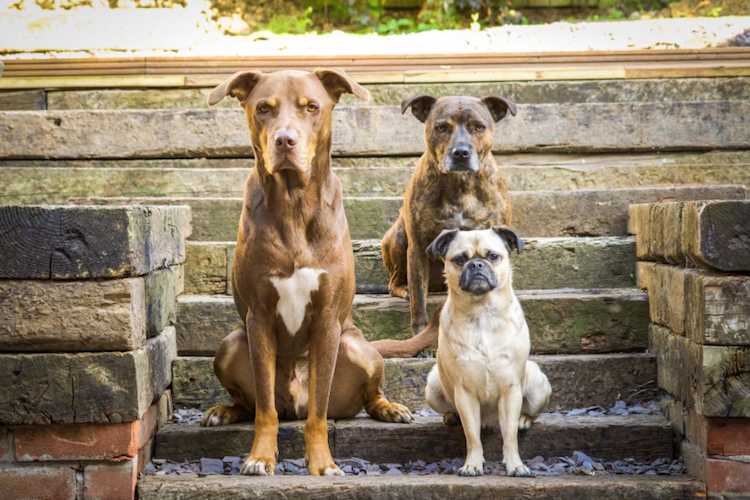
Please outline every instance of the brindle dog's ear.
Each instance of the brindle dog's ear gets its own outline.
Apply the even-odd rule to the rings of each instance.
[[[516,104],[506,98],[499,96],[492,96],[482,99],[482,100],[488,108],[494,121],[498,122],[504,118],[509,110],[512,116],[516,116]]]
[[[208,106],[213,106],[219,102],[228,95],[237,98],[241,103],[245,101],[259,81],[262,75],[261,71],[247,71],[245,72],[238,72],[211,91],[208,96],[207,101]]]
[[[450,245],[457,235],[459,231],[458,229],[444,229],[438,236],[427,248],[427,253],[432,261],[436,261],[438,257],[440,258],[444,258]]]
[[[523,240],[513,231],[505,226],[496,226],[492,228],[495,233],[502,239],[510,251],[516,249],[519,254],[523,251],[524,244]]]
[[[342,69],[319,69],[312,71],[321,81],[323,85],[337,103],[342,93],[349,93],[353,94],[359,98],[366,101],[370,101],[370,94],[368,90],[361,86],[347,75]]]
[[[427,94],[420,94],[404,100],[401,104],[401,113],[404,114],[407,109],[411,106],[413,115],[420,121],[424,123],[437,99]]]

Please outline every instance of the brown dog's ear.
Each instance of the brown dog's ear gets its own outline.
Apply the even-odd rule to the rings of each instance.
[[[246,71],[236,73],[211,91],[208,96],[207,101],[208,106],[213,106],[219,102],[228,95],[237,98],[242,104],[249,95],[257,84],[262,75],[261,71]]]
[[[356,82],[341,69],[315,69],[313,72],[321,81],[323,85],[337,103],[343,93],[350,93],[365,101],[370,101],[370,92]]]
[[[495,122],[498,122],[504,118],[509,110],[512,116],[516,116],[516,104],[506,98],[499,96],[492,96],[482,99],[482,100],[488,108]]]
[[[457,235],[459,231],[458,229],[444,229],[438,236],[427,248],[427,252],[431,260],[435,261],[439,258],[444,258],[450,245]]]
[[[407,109],[411,106],[413,115],[420,121],[424,123],[426,120],[429,113],[437,99],[427,94],[420,94],[404,100],[401,104],[401,113],[404,114]]]
[[[492,228],[495,233],[502,239],[511,252],[514,248],[519,254],[523,251],[524,244],[523,240],[519,237],[517,233],[505,226],[496,226]]]

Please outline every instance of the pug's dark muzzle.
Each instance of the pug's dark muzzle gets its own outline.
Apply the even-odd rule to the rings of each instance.
[[[483,295],[493,290],[498,286],[498,282],[494,272],[490,265],[484,259],[476,258],[466,263],[462,269],[459,285],[462,290],[477,295]]]

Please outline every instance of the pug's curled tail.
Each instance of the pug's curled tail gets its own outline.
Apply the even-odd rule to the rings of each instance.
[[[405,358],[414,357],[421,351],[426,349],[438,339],[440,320],[440,314],[444,304],[441,304],[434,312],[430,321],[426,327],[416,335],[409,339],[405,340],[395,340],[389,339],[370,342],[376,348],[383,358]]]

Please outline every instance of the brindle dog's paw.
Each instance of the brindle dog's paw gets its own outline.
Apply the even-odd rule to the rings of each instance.
[[[234,406],[218,405],[209,409],[204,416],[200,424],[202,427],[217,426],[224,426],[244,419],[244,411]]]
[[[443,421],[444,425],[455,426],[455,425],[459,425],[461,424],[460,417],[457,413],[453,412],[449,412],[443,415]]]
[[[406,285],[392,286],[389,285],[389,293],[391,296],[406,299],[408,300],[409,297],[408,288]]]
[[[414,418],[409,410],[406,406],[396,403],[389,403],[378,408],[376,415],[371,415],[376,419],[384,422],[397,423],[403,423],[407,424],[413,422]]]

